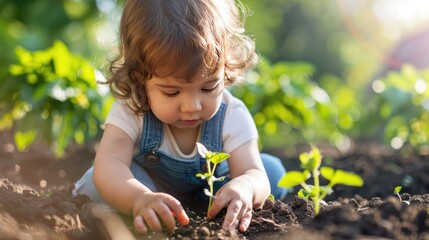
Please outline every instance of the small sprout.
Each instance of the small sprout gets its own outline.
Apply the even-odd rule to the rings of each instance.
[[[273,201],[275,201],[275,198],[273,194],[270,194],[267,199]]]
[[[207,172],[205,173],[198,173],[197,172],[196,177],[203,179],[201,180],[206,180],[209,186],[209,189],[204,189],[204,193],[209,197],[209,201],[208,210],[211,208],[212,203],[212,199],[215,198],[213,186],[214,182],[218,181],[222,181],[226,178],[224,176],[218,177],[214,176],[215,170],[217,165],[222,162],[228,159],[230,155],[226,153],[219,152],[214,152],[208,151],[204,145],[198,142],[196,143],[198,152],[202,157],[206,159],[207,168]]]
[[[313,148],[310,152],[300,154],[299,158],[301,162],[301,167],[304,171],[289,171],[279,180],[278,185],[280,187],[289,188],[301,185],[302,187],[297,194],[300,197],[312,200],[314,204],[315,214],[318,215],[320,208],[320,204],[324,203],[323,199],[333,192],[332,187],[338,184],[362,187],[364,182],[362,178],[358,175],[354,173],[341,170],[335,170],[329,167],[322,167],[320,168],[322,160],[322,156],[317,148]],[[329,184],[326,186],[320,186],[320,182],[319,175],[323,176],[325,179],[329,180]],[[314,185],[306,184],[306,181],[313,176]]]
[[[395,186],[394,193],[396,194],[400,194],[398,193],[402,190],[402,186],[397,186],[396,188]]]
[[[396,186],[394,190],[394,194],[398,197],[400,202],[402,202],[402,199],[400,195],[400,191],[402,190],[402,186]]]
[[[408,205],[410,205],[410,201],[403,200],[400,194],[401,189],[402,191],[402,186],[396,186],[394,190],[394,195],[395,193],[396,197],[397,195],[401,203],[403,202]]]

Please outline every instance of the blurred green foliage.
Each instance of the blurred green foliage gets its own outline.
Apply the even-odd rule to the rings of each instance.
[[[346,59],[342,59],[343,46],[347,44],[351,37],[347,33],[340,20],[336,1],[292,0],[276,0],[264,1],[242,0],[249,7],[251,14],[247,19],[247,32],[255,37],[257,49],[261,54],[272,62],[287,61],[306,61],[316,66],[313,74],[315,82],[323,73],[329,73],[341,75],[347,66]]]
[[[404,146],[410,146],[416,150],[421,150],[427,152],[427,148],[429,141],[429,70],[423,71],[418,71],[412,67],[406,64],[400,72],[391,72],[382,79],[378,79],[373,82],[373,87],[376,92],[368,97],[366,113],[365,119],[362,119],[362,125],[366,126],[366,132],[370,137],[379,136],[385,142],[398,149]]]
[[[346,84],[333,75],[326,75],[317,82],[310,80],[315,68],[306,62],[279,62],[272,65],[264,61],[255,71],[250,73],[245,83],[231,88],[234,94],[245,102],[253,115],[260,134],[262,147],[284,147],[290,144],[314,144],[326,142],[343,150],[347,149],[353,141],[376,141],[385,143],[396,149],[408,146],[417,151],[427,151],[426,147],[429,141],[429,71],[418,71],[410,66],[405,66],[401,72],[391,72],[384,78],[375,80],[372,84],[374,89],[369,89],[364,93],[356,92],[352,86]]]
[[[282,0],[260,1],[242,0],[252,13],[247,19],[246,31],[255,38],[262,62],[255,70],[249,73],[246,82],[231,88],[234,94],[245,102],[253,115],[261,136],[261,147],[284,147],[302,144],[326,142],[344,150],[354,141],[363,140],[382,141],[395,147],[409,145],[417,149],[427,145],[429,133],[428,94],[427,86],[429,78],[427,71],[418,71],[409,66],[397,73],[393,72],[374,81],[373,77],[383,63],[376,54],[393,44],[383,34],[376,18],[370,14],[362,16],[358,11],[348,16],[365,35],[378,42],[370,48],[363,47],[362,39],[358,39],[345,28],[343,13],[336,0],[317,1],[311,0]],[[57,154],[61,154],[72,142],[83,143],[98,139],[102,123],[112,100],[110,95],[101,94],[96,84],[95,72],[102,72],[108,57],[116,50],[107,45],[117,39],[117,26],[122,0],[0,0],[0,53],[0,130],[11,129],[15,131],[15,142],[19,150],[23,150],[36,140],[41,139],[53,145]],[[359,6],[370,9],[370,5]],[[370,50],[376,49],[380,51],[375,53]]]
[[[71,51],[88,57],[93,57],[94,51],[96,44],[93,25],[99,21],[103,20],[97,7],[95,0],[39,0],[35,1],[31,0],[16,0],[12,1],[4,0],[0,0],[0,23],[2,27],[2,34],[0,37],[2,43],[2,49],[6,50],[7,55],[2,55],[1,59],[10,58],[14,58],[13,54],[13,50],[16,45],[21,45],[30,50],[44,49],[52,45],[55,40],[59,39],[63,41],[68,45],[73,46]]]
[[[233,94],[243,100],[253,115],[261,137],[261,144],[270,147],[283,147],[291,142],[295,144],[322,141],[327,141],[334,145],[340,145],[346,136],[345,134],[353,128],[358,120],[359,105],[354,99],[353,91],[343,84],[339,84],[339,79],[327,76],[322,82],[326,82],[326,89],[311,79],[315,70],[314,66],[305,62],[280,62],[273,64],[263,61],[256,70],[248,75],[246,83],[232,87]],[[332,98],[327,90],[333,93]]]
[[[71,143],[87,143],[99,136],[106,109],[110,105],[108,96],[100,95],[97,88],[95,76],[97,57],[100,52],[94,31],[96,25],[106,17],[101,14],[96,0],[18,0],[12,1],[0,0],[0,28],[2,32],[0,39],[0,131],[13,129],[16,148],[21,151],[25,149],[37,140],[44,141],[51,145],[57,155],[61,155]]]
[[[31,52],[18,46],[16,53],[19,62],[10,65],[7,81],[0,82],[0,130],[14,127],[15,131],[15,142],[18,150],[23,151],[38,138],[46,141],[54,146],[56,155],[61,155],[73,141],[80,144],[97,136],[100,132],[102,122],[107,111],[105,101],[107,97],[100,94],[96,85],[95,70],[87,61],[72,54],[62,42],[57,41],[50,49]]]
[[[17,59],[14,49],[19,45],[31,51],[46,49],[52,46],[56,40],[60,40],[66,44],[73,53],[84,57],[90,61],[94,62],[100,51],[97,45],[96,37],[94,33],[94,26],[104,19],[96,5],[96,0],[18,0],[0,0],[0,28],[3,32],[0,36],[0,81],[5,81],[9,64],[14,63]]]

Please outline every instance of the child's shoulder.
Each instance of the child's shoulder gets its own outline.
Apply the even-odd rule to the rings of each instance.
[[[114,125],[118,127],[124,131],[135,141],[137,140],[140,133],[141,133],[143,122],[143,116],[138,116],[129,108],[127,104],[122,101],[118,100],[112,104],[110,111],[105,120],[105,124],[110,124]]]
[[[223,101],[227,106],[227,111],[230,111],[237,108],[247,108],[241,99],[238,98],[233,95],[228,89],[224,89],[223,97]]]

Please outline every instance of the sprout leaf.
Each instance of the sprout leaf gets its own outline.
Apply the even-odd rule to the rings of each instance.
[[[402,190],[402,186],[397,186],[396,188],[395,186],[394,193],[397,194]]]
[[[221,153],[215,153],[210,157],[209,158],[210,162],[212,162],[214,164],[218,164],[224,161],[230,157],[230,155],[229,154],[220,152]]]
[[[307,178],[306,174],[302,173],[304,172],[294,171],[290,171],[283,175],[281,179],[279,180],[278,185],[280,187],[288,188],[296,186],[305,181]]]
[[[336,170],[333,176],[330,180],[329,186],[331,186],[331,187],[337,184],[341,184],[343,185],[360,187],[363,186],[364,181],[363,180],[360,176],[354,173],[341,170],[342,169],[337,169],[339,170]]]

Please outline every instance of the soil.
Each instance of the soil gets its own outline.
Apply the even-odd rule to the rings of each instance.
[[[404,153],[373,144],[362,144],[346,153],[340,153],[330,148],[321,148],[325,165],[357,173],[365,179],[363,188],[340,186],[334,188],[334,193],[327,197],[319,215],[315,216],[312,202],[296,196],[296,190],[289,193],[286,199],[282,201],[267,200],[262,209],[255,209],[250,227],[244,234],[234,230],[222,230],[220,226],[223,219],[222,213],[216,219],[208,220],[200,206],[186,208],[192,222],[187,226],[180,226],[172,233],[150,233],[143,236],[134,232],[131,218],[116,213],[98,204],[90,202],[86,195],[72,197],[71,192],[74,183],[91,165],[95,153],[92,149],[77,147],[69,150],[65,156],[58,158],[48,152],[46,145],[40,144],[23,153],[16,152],[3,133],[0,152],[0,239],[429,239],[429,157],[411,152]],[[299,170],[298,156],[288,155],[277,149],[269,152],[280,157],[288,170]],[[397,185],[402,185],[401,199],[392,192]]]

